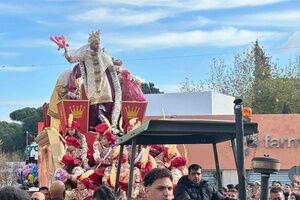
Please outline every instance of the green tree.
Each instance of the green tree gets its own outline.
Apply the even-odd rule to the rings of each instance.
[[[2,146],[1,147],[4,152],[12,152],[17,151],[24,152],[24,151],[26,144],[26,132],[30,133],[29,134],[28,141],[29,143],[33,142],[34,138],[37,134],[37,123],[41,121],[42,121],[42,109],[41,107],[39,108],[25,108],[13,111],[13,112],[9,114],[11,119],[18,122],[18,123],[15,122],[9,123],[5,121],[0,121],[0,138],[3,142]]]
[[[224,59],[214,59],[211,65],[211,70],[208,79],[201,81],[198,85],[187,79],[184,83],[181,83],[181,91],[186,92],[190,92],[207,90],[211,90],[243,99],[245,105],[252,107],[253,113],[280,113],[285,112],[288,107],[290,113],[300,113],[299,102],[300,104],[300,84],[299,80],[300,76],[300,53],[296,58],[294,62],[290,62],[289,66],[283,67],[279,67],[276,63],[272,63],[270,55],[268,56],[258,42],[257,40],[250,49],[241,54],[236,54],[234,60],[233,67],[224,63]]]
[[[285,101],[283,105],[282,112],[283,114],[287,114],[291,113],[291,109],[289,104],[286,102]]]
[[[141,84],[141,88],[144,94],[148,94],[159,93],[164,93],[160,91],[158,87],[157,89],[154,85],[154,83],[150,82],[148,83],[143,83]]]
[[[24,151],[25,147],[25,136],[23,131],[22,130],[22,125],[17,123],[10,123],[3,121],[1,121],[0,124],[0,138],[3,143],[1,146],[2,149],[1,150],[5,152],[20,151]]]
[[[21,122],[22,124],[22,128],[23,132],[25,132],[27,131],[31,133],[37,133],[37,123],[41,121],[42,121],[42,107],[36,108],[31,108],[28,107],[14,111],[11,113],[10,114],[10,118],[15,121]]]

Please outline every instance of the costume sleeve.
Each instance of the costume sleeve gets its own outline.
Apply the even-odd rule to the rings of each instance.
[[[73,171],[72,169],[71,180],[74,182],[76,182],[78,176],[79,176],[84,173],[83,169],[80,167],[74,167]]]
[[[158,167],[163,168],[167,167],[166,166],[166,162],[165,162],[163,153],[160,153],[159,155],[155,157],[155,160],[158,166]]]
[[[100,154],[99,149],[100,145],[99,141],[95,141],[93,144],[93,148],[94,152],[93,157],[96,162],[98,158],[99,160],[100,158]]]
[[[104,171],[104,174],[102,178],[102,183],[105,184],[109,184],[107,183],[109,176],[110,178],[111,169],[113,168],[109,167],[106,167]]]
[[[176,189],[174,193],[174,200],[192,200],[192,199],[188,193],[185,189],[183,185],[178,185],[177,184]]]
[[[106,49],[103,48],[102,50],[102,54],[101,54],[103,61],[103,63],[105,67],[105,69],[109,67],[113,66],[113,62],[112,59]]]
[[[174,169],[171,170],[171,172],[173,179],[173,184],[177,184],[179,180],[183,175],[179,169],[174,168]]]
[[[132,196],[133,198],[137,198],[140,193],[141,187],[141,174],[139,169],[135,167],[134,170],[134,180],[133,187]]]
[[[66,199],[71,199],[71,200],[75,198],[74,192],[75,194],[75,189],[74,189],[70,191],[67,190],[66,193]]]
[[[71,63],[81,62],[84,61],[86,52],[87,52],[88,46],[89,45],[86,45],[76,50],[65,51],[64,55],[67,60]]]
[[[83,163],[84,166],[88,164],[87,153],[88,148],[87,145],[86,139],[84,135],[82,135],[82,152],[81,159]]]

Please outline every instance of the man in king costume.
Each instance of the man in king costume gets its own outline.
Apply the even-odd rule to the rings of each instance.
[[[97,32],[91,33],[88,39],[88,44],[83,46],[76,50],[68,51],[66,47],[64,47],[65,52],[64,54],[66,58],[70,63],[74,63],[79,62],[85,90],[90,103],[90,113],[89,120],[90,124],[90,129],[93,130],[95,126],[99,124],[100,121],[103,121],[100,114],[104,114],[104,116],[111,120],[112,124],[116,126],[120,111],[121,94],[120,83],[116,71],[118,70],[114,64],[112,59],[104,48],[100,49],[100,33],[98,30]]]

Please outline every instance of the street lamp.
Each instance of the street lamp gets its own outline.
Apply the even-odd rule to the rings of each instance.
[[[26,148],[28,145],[28,138],[29,132],[28,131],[24,132],[26,133]]]
[[[261,173],[261,190],[260,199],[263,200],[267,200],[268,198],[268,189],[270,173],[271,174],[277,173],[280,169],[280,163],[278,159],[272,158],[267,155],[263,156],[265,157],[254,157],[252,160],[252,167],[255,173]]]

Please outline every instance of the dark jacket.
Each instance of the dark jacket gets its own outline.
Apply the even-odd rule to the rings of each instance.
[[[176,187],[174,194],[174,200],[230,200],[230,198],[225,197],[220,193],[206,181],[202,180],[199,185],[196,184],[190,181],[187,176],[182,176],[179,180]]]

